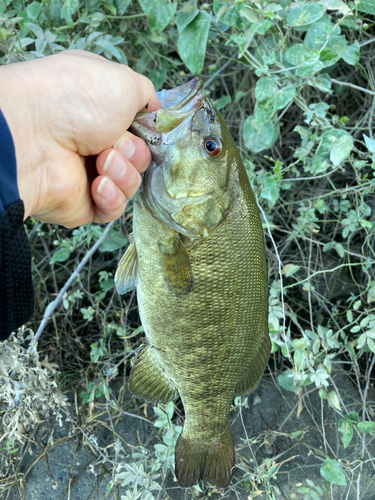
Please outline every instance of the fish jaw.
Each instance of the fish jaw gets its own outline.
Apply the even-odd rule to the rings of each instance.
[[[143,139],[148,145],[154,160],[157,164],[161,164],[165,155],[165,151],[167,147],[176,142],[180,138],[191,134],[191,123],[195,115],[202,107],[206,103],[206,99],[203,93],[203,87],[202,80],[198,77],[196,77],[189,82],[179,87],[169,90],[163,90],[157,94],[161,103],[161,107],[158,111],[143,113],[138,113],[130,128],[131,132]]]
[[[163,90],[156,93],[158,97],[162,108],[171,108],[175,107],[182,106],[189,100],[194,97],[195,94],[203,88],[203,83],[200,77],[195,77],[187,83],[170,90]]]

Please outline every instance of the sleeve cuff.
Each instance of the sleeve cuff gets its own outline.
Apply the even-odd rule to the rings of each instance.
[[[0,216],[0,340],[5,340],[10,334],[29,320],[33,313],[34,305],[34,297],[31,270],[31,252],[26,233],[23,225],[24,207],[23,201],[19,200],[5,207],[5,211]]]

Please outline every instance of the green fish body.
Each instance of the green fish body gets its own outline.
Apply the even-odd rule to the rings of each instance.
[[[233,396],[249,392],[256,388],[266,365],[270,349],[267,320],[267,278],[263,232],[257,206],[239,153],[221,117],[203,93],[201,79],[195,78],[186,85],[159,93],[162,109],[156,112],[137,115],[132,131],[147,141],[154,160],[144,176],[142,186],[135,199],[133,219],[133,239],[119,265],[115,281],[119,293],[125,293],[136,286],[140,314],[147,341],[134,366],[129,381],[130,390],[136,395],[149,401],[166,403],[180,395],[185,411],[185,423],[175,449],[176,475],[181,486],[189,487],[201,479],[225,488],[231,480],[234,463],[234,450],[228,422]]]

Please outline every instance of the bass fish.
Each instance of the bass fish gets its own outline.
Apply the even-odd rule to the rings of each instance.
[[[185,410],[185,422],[175,448],[175,473],[181,487],[189,487],[202,479],[223,488],[230,483],[235,462],[234,448],[229,427],[229,413],[234,395],[241,395],[256,389],[266,365],[270,350],[267,319],[267,275],[263,231],[255,199],[241,157],[221,116],[204,94],[201,78],[196,77],[185,85],[158,93],[162,108],[157,111],[137,114],[131,131],[145,140],[150,149],[153,161],[143,177],[142,185],[134,201],[133,234],[126,252],[119,263],[115,278],[117,290],[121,295],[136,287],[140,315],[147,341],[140,353],[130,375],[129,386],[132,393],[148,401],[166,403],[180,396]]]

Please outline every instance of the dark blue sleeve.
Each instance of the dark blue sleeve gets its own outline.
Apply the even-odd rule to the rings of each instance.
[[[16,158],[14,146],[11,134],[6,121],[0,109],[0,171],[1,175],[0,190],[0,215],[5,211],[5,207],[19,200],[19,195],[17,183]]]
[[[15,150],[11,133],[4,117],[0,109],[0,340],[5,340],[10,334],[29,320],[33,312],[34,303],[31,273],[31,254],[23,222],[24,212],[24,204],[20,198],[17,183],[17,174]]]

